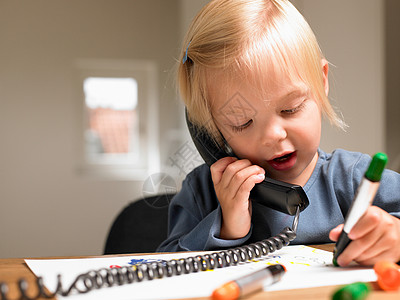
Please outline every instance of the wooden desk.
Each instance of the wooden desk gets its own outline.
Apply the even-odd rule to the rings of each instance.
[[[9,295],[10,299],[16,299],[17,295],[17,282],[21,277],[25,278],[30,285],[35,282],[35,275],[30,270],[22,258],[13,258],[9,259],[0,259],[0,282],[3,281],[9,284],[10,290]],[[268,298],[269,300],[296,299],[331,299],[332,295],[339,286],[328,286],[326,287],[322,287],[301,289],[280,291],[256,293],[245,298],[249,300],[259,300]],[[372,283],[373,290],[369,295],[367,299],[369,300],[374,299],[400,299],[400,291],[394,292],[388,292],[380,291],[376,284]],[[313,246],[323,250],[333,251],[333,244],[328,244],[326,245]],[[53,257],[56,258],[82,258],[80,257]],[[34,288],[31,285],[32,289],[31,291],[35,294]],[[199,299],[199,298],[192,298],[192,300]],[[102,257],[100,256],[90,256],[93,257]],[[200,298],[204,300],[205,298]]]

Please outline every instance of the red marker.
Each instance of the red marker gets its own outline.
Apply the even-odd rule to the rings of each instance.
[[[238,298],[249,294],[262,289],[264,285],[269,285],[274,283],[280,280],[283,275],[286,271],[285,266],[278,264],[272,265],[242,277],[233,281],[231,281],[214,290],[212,297],[213,300],[233,300]]]
[[[377,282],[381,289],[385,290],[386,291],[395,291],[399,289],[400,287],[400,267],[396,264],[392,262],[386,261],[378,261],[374,266],[374,270],[378,278]]]

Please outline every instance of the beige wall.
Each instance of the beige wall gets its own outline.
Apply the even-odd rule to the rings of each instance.
[[[400,2],[396,0],[339,0],[335,1],[327,0],[299,0],[294,1],[308,20],[312,27],[328,60],[332,63],[330,78],[331,87],[330,98],[337,105],[349,127],[345,133],[336,130],[327,125],[324,128],[321,147],[329,151],[338,147],[373,154],[378,151],[386,151],[389,157],[388,167],[400,172],[400,105],[398,88],[400,81],[400,60],[398,56],[400,52],[399,32],[400,22],[398,16],[400,12]]]
[[[385,123],[387,135],[386,143],[387,147],[387,152],[390,158],[390,165],[400,173],[400,93],[399,89],[400,83],[400,61],[399,57],[400,53],[400,40],[399,38],[400,22],[399,14],[400,10],[400,1],[396,0],[385,0],[385,22],[386,30],[385,39],[386,43],[385,60],[386,73],[385,71],[386,97],[386,114]]]
[[[160,127],[161,152],[165,153],[165,128],[174,128],[179,124],[174,116],[177,102],[174,89],[170,83],[169,72],[176,56],[177,46],[180,27],[178,1],[168,0],[116,0],[112,1],[102,0],[18,1],[0,0],[0,181],[0,257],[89,254],[98,254],[102,252],[105,237],[114,216],[125,204],[141,196],[142,181],[102,180],[84,176],[78,172],[79,133],[82,116],[80,111],[82,99],[76,97],[75,59],[141,59],[152,60],[157,64],[159,81],[159,106],[162,113]]]
[[[171,70],[178,52],[183,29],[199,6],[207,1],[189,0],[98,0],[22,1],[0,0],[0,241],[0,257],[100,254],[110,224],[118,211],[127,203],[141,196],[142,181],[102,180],[83,176],[77,172],[78,133],[80,120],[79,101],[75,96],[74,60],[82,58],[113,59],[149,59],[156,61],[159,71],[160,143],[163,163],[167,164],[168,158],[180,144],[171,144],[171,135],[179,135],[186,131],[182,118],[182,107],[177,100]],[[370,153],[385,150],[384,20],[383,0],[297,0],[296,3],[311,23],[326,55],[332,64],[331,95],[350,126],[346,134],[326,127],[321,146],[328,151],[338,147]],[[392,138],[398,134],[398,120],[396,130],[387,134]],[[392,99],[398,99],[396,91],[392,91]]]
[[[329,0],[299,0],[300,7],[315,33],[322,49],[326,57],[331,64],[330,73],[330,98],[333,104],[337,106],[343,114],[345,120],[349,127],[345,133],[333,128],[328,125],[323,128],[321,147],[329,152],[336,148],[344,148],[349,150],[365,152],[371,155],[378,151],[385,151],[384,115],[385,111],[384,68],[384,25],[383,18],[384,2],[380,0],[354,0],[350,1],[344,0],[333,1]]]

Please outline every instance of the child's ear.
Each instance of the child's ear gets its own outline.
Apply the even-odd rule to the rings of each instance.
[[[326,59],[322,59],[321,61],[323,77],[324,87],[326,96],[328,96],[329,90],[329,83],[328,78],[329,68],[329,64],[327,60]]]

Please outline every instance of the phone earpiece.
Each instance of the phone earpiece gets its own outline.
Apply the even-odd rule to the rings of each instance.
[[[201,129],[190,121],[188,115],[187,110],[185,110],[187,126],[188,126],[189,132],[196,147],[199,153],[204,160],[208,166],[210,166],[220,159],[227,156],[235,156],[230,146],[226,144],[223,148],[217,144],[206,131]]]

